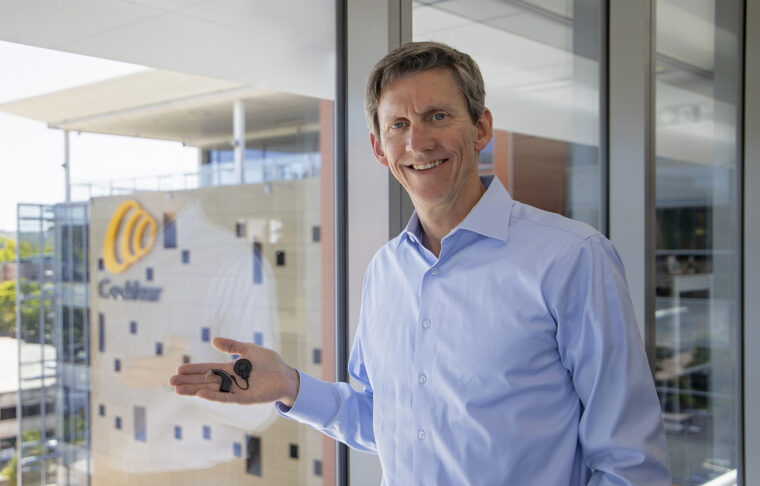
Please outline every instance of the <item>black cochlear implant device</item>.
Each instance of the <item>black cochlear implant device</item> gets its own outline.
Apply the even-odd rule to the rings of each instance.
[[[242,390],[249,390],[249,378],[252,368],[252,364],[248,359],[242,358],[236,361],[233,367],[235,374],[245,381],[245,387],[241,386],[238,382],[236,378],[225,371],[220,369],[212,369],[207,372],[207,376],[214,374],[220,377],[221,381],[219,391],[225,393],[229,393],[231,390],[232,381],[236,386]]]

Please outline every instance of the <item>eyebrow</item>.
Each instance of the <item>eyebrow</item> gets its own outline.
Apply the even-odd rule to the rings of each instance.
[[[423,117],[432,113],[437,112],[444,111],[452,114],[453,110],[450,104],[440,104],[438,105],[430,105],[429,107],[425,107],[421,113]],[[394,120],[401,119],[405,119],[408,117],[404,115],[395,115],[395,114],[388,117],[391,121],[387,122],[392,124]]]

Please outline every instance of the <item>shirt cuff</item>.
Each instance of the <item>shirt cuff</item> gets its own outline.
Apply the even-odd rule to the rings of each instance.
[[[299,391],[293,406],[289,408],[281,402],[276,402],[276,409],[280,415],[307,424],[319,426],[324,424],[335,414],[336,400],[333,384],[315,378],[297,369],[300,381]]]

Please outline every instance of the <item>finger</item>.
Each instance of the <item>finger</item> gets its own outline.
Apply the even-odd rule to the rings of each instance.
[[[220,377],[216,375],[200,374],[181,374],[172,376],[169,380],[169,384],[173,386],[193,384],[197,384],[214,383],[218,385],[221,381]]]
[[[213,369],[221,369],[228,372],[232,372],[232,366],[228,363],[188,363],[180,366],[177,370],[177,374],[181,375],[196,374],[204,374]]]
[[[215,337],[212,341],[212,346],[218,350],[230,354],[243,354],[249,346],[249,343],[242,342],[231,339],[219,337]]]

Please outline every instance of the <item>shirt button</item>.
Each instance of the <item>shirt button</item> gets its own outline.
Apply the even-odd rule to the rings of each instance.
[[[429,319],[425,319],[422,323],[422,325],[425,329],[430,328],[431,324],[431,322]]]
[[[427,379],[426,375],[422,374],[421,373],[418,377],[418,382],[421,384],[425,384],[427,380]]]
[[[420,429],[419,431],[418,429],[417,435],[418,439],[423,440],[426,438],[426,434],[424,430]]]
[[[436,267],[434,267],[431,272],[434,276],[439,274],[439,269]]]

